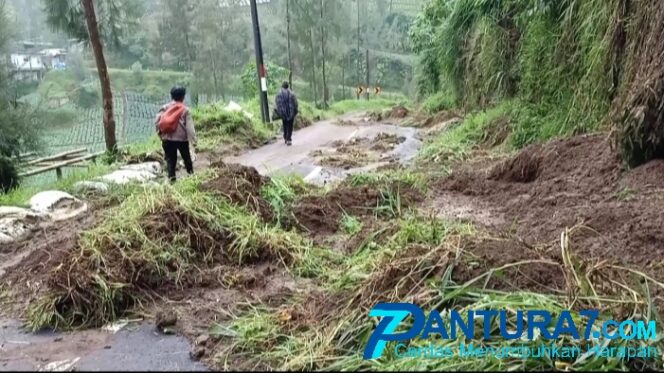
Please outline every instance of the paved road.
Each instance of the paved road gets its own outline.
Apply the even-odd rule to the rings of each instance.
[[[156,331],[153,325],[143,324],[129,326],[115,334],[99,330],[91,330],[72,333],[62,333],[44,332],[36,334],[23,331],[18,321],[0,321],[0,371],[34,371],[46,367],[49,363],[78,360],[75,364],[75,369],[86,371],[205,371],[206,367],[199,363],[192,361],[189,356],[190,348],[188,341],[182,337],[162,335]]]
[[[337,141],[348,141],[354,138],[372,138],[381,133],[393,134],[406,137],[406,141],[398,146],[394,151],[394,155],[402,162],[412,159],[421,145],[420,141],[416,139],[417,130],[412,128],[396,126],[368,121],[363,115],[356,114],[343,117],[347,124],[339,125],[337,119],[319,122],[311,126],[295,132],[293,136],[294,143],[292,147],[287,147],[280,141],[249,152],[237,157],[229,157],[224,160],[228,163],[237,163],[256,168],[263,175],[290,174],[297,174],[309,182],[322,184],[328,181],[345,178],[349,174],[363,172],[378,167],[380,163],[372,164],[361,168],[350,170],[338,170],[317,166],[310,154],[316,150],[330,148],[331,144]],[[351,121],[355,124],[349,125]]]

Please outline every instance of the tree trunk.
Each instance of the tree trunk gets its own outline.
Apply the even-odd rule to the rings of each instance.
[[[320,20],[321,24],[321,39],[322,61],[322,68],[323,90],[323,108],[326,109],[328,108],[328,104],[329,94],[327,85],[326,74],[326,61],[325,38],[324,15],[324,0],[321,0],[321,10],[320,14],[321,18]]]
[[[112,153],[117,152],[116,125],[114,114],[113,99],[109,74],[103,51],[103,47],[100,36],[98,26],[93,0],[81,0],[86,20],[91,45],[94,55],[101,86],[104,112],[103,118],[106,150]]]
[[[289,66],[289,84],[291,88],[292,90],[293,88],[293,81],[292,83],[293,75],[293,66],[291,50],[290,26],[290,0],[287,0],[286,4],[287,22],[287,46]]]

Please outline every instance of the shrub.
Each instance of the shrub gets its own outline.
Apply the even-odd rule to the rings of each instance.
[[[451,91],[441,91],[430,97],[425,101],[423,105],[423,109],[427,112],[431,114],[446,110],[449,110],[457,106],[456,99]]]
[[[6,193],[18,187],[19,185],[19,179],[18,172],[15,166],[12,161],[8,158],[0,155],[0,192]]]

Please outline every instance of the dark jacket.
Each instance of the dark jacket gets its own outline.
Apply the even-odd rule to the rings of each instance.
[[[297,116],[299,112],[298,105],[298,101],[294,93],[289,89],[281,88],[280,92],[276,95],[276,106],[277,112],[282,119],[289,120],[293,120]]]

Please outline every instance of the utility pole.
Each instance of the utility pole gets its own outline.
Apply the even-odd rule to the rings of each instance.
[[[293,69],[291,49],[290,24],[291,26],[290,11],[290,0],[286,1],[287,24],[287,47],[288,51],[289,69],[289,84],[291,89],[293,89],[293,85],[292,81],[293,75]]]
[[[360,22],[360,0],[356,0],[357,2],[357,58],[357,84],[358,88],[361,84],[361,51]],[[357,98],[359,101],[361,98],[359,94],[358,93]]]
[[[256,58],[256,62],[258,77],[258,85],[261,104],[261,113],[263,122],[266,123],[270,121],[270,117],[268,100],[267,73],[264,63],[260,30],[256,0],[250,0],[252,21],[254,36]]]
[[[370,94],[369,90],[370,84],[370,66],[369,53],[369,49],[367,49],[366,52],[366,99],[369,100],[370,98]]]

